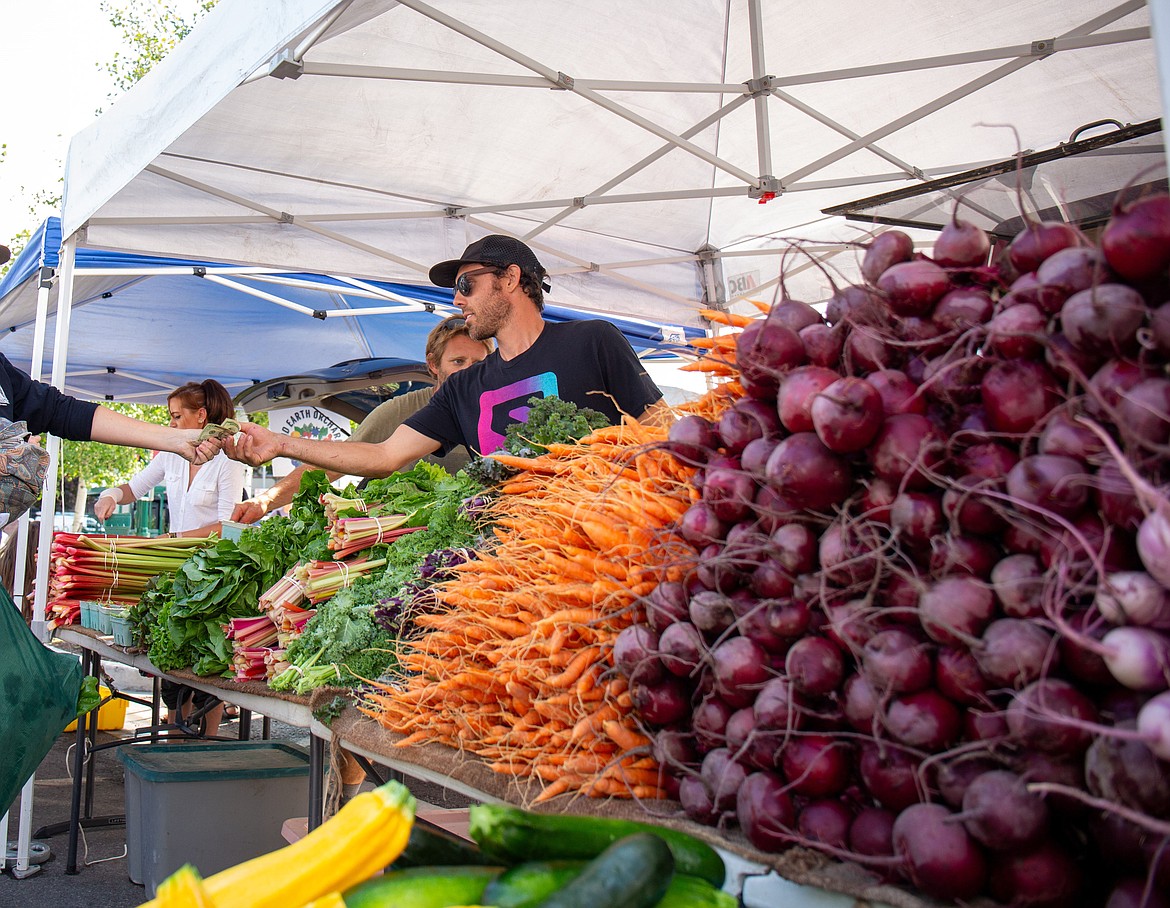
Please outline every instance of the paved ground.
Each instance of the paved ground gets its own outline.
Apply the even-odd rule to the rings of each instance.
[[[9,870],[0,875],[0,908],[131,908],[147,900],[145,889],[129,880],[126,847],[126,829],[122,824],[84,830],[78,853],[78,874],[66,874],[68,836],[66,832],[34,840],[49,849],[50,856],[32,876],[16,880]],[[71,784],[71,761],[66,760],[76,736],[71,732],[61,736],[38,770],[33,797],[32,827],[34,831],[51,824],[68,822],[70,814]],[[96,777],[92,816],[101,817],[124,814],[123,768],[115,747],[95,754]],[[135,670],[107,664],[119,689],[149,698],[149,681]],[[99,743],[133,735],[133,728],[150,725],[150,709],[130,704],[124,731],[98,733]],[[308,747],[307,731],[273,721],[270,736]],[[465,806],[466,802],[448,799],[433,787],[411,785],[417,798],[452,807]],[[11,810],[7,839],[15,845],[20,801]],[[288,817],[305,816],[308,790],[304,801],[289,805]],[[235,737],[239,724],[233,721],[221,725],[220,735]],[[253,716],[253,736],[259,737],[259,717]]]

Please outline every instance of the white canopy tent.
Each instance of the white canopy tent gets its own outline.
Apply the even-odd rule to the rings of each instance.
[[[975,8],[925,1],[813,4],[783,0],[680,0],[668,6],[612,0],[578,2],[445,0],[438,7],[416,0],[222,0],[172,54],[71,143],[66,168],[53,382],[63,385],[76,246],[418,283],[433,262],[456,256],[468,241],[489,232],[513,233],[531,243],[553,276],[552,302],[582,310],[622,314],[664,326],[698,325],[700,306],[734,306],[742,298],[778,291],[782,264],[789,291],[805,276],[819,279],[799,291],[809,301],[828,295],[822,263],[851,272],[861,228],[821,210],[861,196],[1060,143],[1091,121],[1141,122],[1162,113],[1149,11],[1144,0],[991,0]],[[44,615],[40,581],[36,614]]]
[[[178,49],[70,145],[63,225],[90,246],[407,281],[425,280],[426,268],[488,231],[509,232],[530,241],[554,276],[553,300],[564,305],[620,312],[667,324],[696,324],[698,304],[721,304],[730,278],[749,295],[775,279],[794,236],[848,270],[854,258],[840,244],[864,237],[862,228],[819,213],[833,204],[1065,141],[1082,124],[1104,118],[1136,123],[1161,112],[1147,7],[1142,0],[997,0],[971,8],[931,1],[811,4],[773,0],[697,0],[661,5],[602,0],[577,3],[386,0],[223,0]]]
[[[552,274],[554,304],[625,315],[665,326],[698,326],[700,306],[735,306],[747,297],[778,293],[782,264],[788,290],[812,302],[829,294],[820,267],[853,272],[862,227],[821,213],[829,206],[1064,142],[1085,123],[1107,118],[1133,124],[1162,114],[1148,6],[1141,0],[990,0],[977,6],[922,0],[816,3],[787,0],[676,0],[668,5],[614,0],[509,0],[397,0],[222,0],[176,51],[71,143],[66,169],[61,280],[52,376],[60,387],[65,373],[75,246],[405,282],[423,282],[429,264],[457,255],[468,241],[490,232],[510,233],[530,242]],[[1152,0],[1153,12],[1170,29],[1167,0]],[[38,578],[37,616],[43,616],[44,576]]]

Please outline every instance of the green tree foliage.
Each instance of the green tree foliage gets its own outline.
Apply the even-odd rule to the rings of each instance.
[[[111,100],[134,85],[172,50],[191,30],[198,21],[216,5],[217,0],[201,0],[187,19],[181,9],[190,7],[190,2],[179,3],[157,0],[101,0],[100,9],[109,16],[110,22],[121,31],[127,50],[116,52],[113,59],[100,68],[113,77],[116,90],[109,95]]]
[[[109,62],[98,65],[98,69],[112,78],[114,87],[107,97],[111,102],[137,82],[168,54],[216,4],[219,0],[101,0],[100,8],[122,35],[124,50],[117,51]],[[86,485],[112,485],[124,482],[149,462],[151,451],[87,442],[64,441],[62,446],[61,473],[67,483],[65,501],[68,507],[80,479]],[[29,213],[38,221],[61,206],[60,179],[53,187],[36,192],[31,197]],[[165,406],[105,402],[105,406],[131,417],[164,424],[168,418]],[[25,229],[8,241],[14,260],[31,237],[31,231]],[[267,424],[267,414],[256,414],[252,419]],[[4,162],[6,147],[0,143],[0,165]]]
[[[10,238],[4,238],[0,240],[10,249],[11,259],[0,266],[0,277],[6,274],[15,260],[31,238],[31,232],[26,228]],[[7,161],[8,145],[0,142],[0,167]],[[29,213],[35,215],[37,210],[34,205],[30,205]]]
[[[158,0],[102,0],[100,7],[112,24],[121,31],[126,50],[116,52],[112,60],[97,67],[113,78],[115,89],[108,95],[111,101],[130,88],[179,43],[199,20],[216,5],[217,0],[201,0],[187,16],[181,10],[191,8],[191,2],[169,2]],[[65,441],[62,446],[61,474],[75,485],[79,477],[88,485],[112,485],[124,482],[149,462],[151,452],[132,448],[86,442]],[[164,424],[168,418],[165,406],[106,402],[105,406],[131,417]],[[59,209],[61,197],[60,184],[35,193],[28,209],[31,215]],[[12,239],[10,246],[15,257],[32,235],[26,229]],[[4,148],[0,145],[0,163],[4,162]]]
[[[109,62],[95,65],[98,70],[112,78],[114,88],[106,95],[111,102],[137,82],[184,38],[201,18],[215,6],[218,0],[101,0],[100,9],[121,32],[125,49],[117,51]],[[23,186],[20,192],[28,198],[28,213],[33,224],[38,224],[48,216],[60,210],[63,188],[63,175],[52,186],[33,191]],[[25,229],[13,236],[2,240],[10,249],[14,261],[31,238],[31,229]],[[5,160],[7,147],[0,143],[0,166]],[[11,267],[11,261],[0,267],[0,277]]]

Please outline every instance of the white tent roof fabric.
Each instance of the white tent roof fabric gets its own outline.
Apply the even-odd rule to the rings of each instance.
[[[425,283],[427,269],[487,232],[525,237],[553,275],[552,302],[587,310],[625,314],[665,325],[699,325],[701,305],[749,306],[726,292],[730,279],[747,274],[741,295],[771,298],[783,262],[796,282],[820,274],[787,240],[802,239],[833,268],[855,269],[857,253],[842,244],[865,238],[865,227],[820,214],[828,206],[1063,142],[1082,124],[1107,117],[1130,124],[1161,115],[1149,11],[1141,0],[993,0],[976,6],[919,0],[813,4],[783,0],[678,0],[668,5],[611,0],[483,2],[479,0],[347,0],[222,0],[177,50],[70,144],[62,226],[90,247]],[[788,287],[812,302],[828,294],[822,281]]]

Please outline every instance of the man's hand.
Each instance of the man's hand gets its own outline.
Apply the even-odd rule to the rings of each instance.
[[[254,423],[247,423],[241,427],[240,434],[232,438],[224,439],[223,447],[229,458],[240,461],[255,467],[267,462],[280,454],[280,436]]]
[[[234,508],[230,518],[233,522],[248,524],[254,523],[261,519],[268,511],[267,503],[259,497],[240,502]]]

